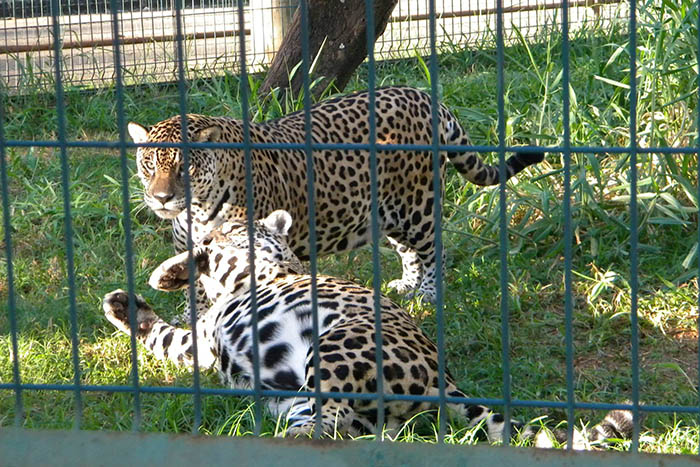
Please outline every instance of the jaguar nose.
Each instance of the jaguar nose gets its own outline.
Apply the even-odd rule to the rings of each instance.
[[[154,192],[153,194],[152,192],[152,197],[158,201],[163,205],[164,205],[174,197],[174,194],[169,192]]]

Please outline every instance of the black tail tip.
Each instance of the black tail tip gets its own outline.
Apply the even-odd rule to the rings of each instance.
[[[521,162],[522,162],[524,166],[528,166],[542,162],[544,159],[544,152],[517,152],[516,155]]]

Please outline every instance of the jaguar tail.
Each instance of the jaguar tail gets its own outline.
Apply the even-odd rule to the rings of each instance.
[[[499,183],[499,166],[485,163],[476,152],[469,151],[465,152],[447,152],[450,161],[461,174],[471,182],[481,186],[495,185]],[[541,152],[517,152],[506,160],[506,179],[510,178],[520,172],[528,166],[542,162],[545,154]],[[443,144],[463,146],[471,145],[469,137],[452,114],[447,112],[449,116],[443,124]]]
[[[627,440],[632,438],[633,424],[632,413],[628,410],[612,410],[606,414],[601,422],[591,427],[581,425],[580,429],[575,427],[573,431],[572,448],[578,450],[586,450],[607,448],[610,439],[618,439]],[[493,412],[489,408],[482,405],[452,403],[448,406],[467,420],[469,427],[479,426],[484,438],[492,442],[501,441],[505,425],[505,418],[501,414]],[[511,419],[510,432],[513,440],[528,440],[537,447],[545,448],[568,444],[567,429],[556,428],[550,431],[545,425],[533,424],[525,424]],[[457,388],[448,394],[452,397],[467,397]]]

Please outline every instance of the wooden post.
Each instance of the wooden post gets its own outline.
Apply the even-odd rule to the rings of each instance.
[[[309,43],[311,60],[317,60],[315,74],[325,79],[311,91],[317,96],[331,83],[339,90],[343,89],[356,69],[367,56],[367,36],[365,12],[365,0],[309,0]],[[285,37],[279,50],[270,66],[268,73],[259,91],[261,95],[277,87],[285,91],[290,86],[288,72],[301,61],[301,21],[300,12],[298,8],[292,20],[289,32]],[[398,0],[374,0],[374,41],[383,33]],[[293,77],[291,88],[296,94],[301,87],[302,77],[300,72]]]
[[[284,37],[289,28],[293,16],[298,4],[298,0],[259,0],[251,2],[252,24],[251,30],[252,42],[252,54],[248,57],[248,62],[253,71],[259,71],[265,66],[271,63],[275,54],[281,45]]]

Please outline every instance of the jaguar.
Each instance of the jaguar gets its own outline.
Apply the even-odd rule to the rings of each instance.
[[[316,285],[286,241],[293,222],[288,212],[279,210],[255,222],[254,233],[250,237],[245,223],[227,222],[209,234],[193,249],[191,263],[213,305],[196,322],[197,357],[200,367],[217,369],[224,383],[237,388],[249,388],[253,385],[254,369],[258,366],[261,389],[290,391],[290,397],[266,399],[267,408],[274,414],[286,414],[288,435],[307,435],[313,431],[317,412],[320,412],[322,434],[358,435],[377,431],[377,401],[373,398],[352,399],[348,394],[372,394],[377,392],[377,358],[375,334],[378,329],[374,307],[374,292],[347,280],[322,275],[316,276]],[[439,392],[438,348],[404,310],[384,296],[379,296],[383,390],[388,395],[432,396],[433,401],[385,400],[384,416],[386,433],[394,433],[419,412],[434,410]],[[134,330],[137,339],[158,358],[191,367],[194,360],[193,331],[167,323],[137,294]],[[577,431],[573,446],[583,446],[610,438],[627,438],[632,428],[629,411],[610,411],[602,422],[590,429]],[[500,440],[505,418],[485,406],[452,400],[446,406],[472,426],[478,425],[489,440]],[[164,261],[152,274],[148,283],[157,290],[174,291],[187,287],[189,272],[188,251]],[[127,335],[132,333],[128,310],[128,294],[120,289],[105,295],[102,308],[108,320]],[[511,420],[513,430],[521,436],[536,437],[538,444],[550,439],[530,426]],[[467,399],[466,394],[458,388],[450,372],[445,370],[445,393],[448,398]],[[317,303],[318,376],[314,362],[313,292]],[[324,394],[319,408],[311,394],[317,389]],[[257,311],[257,340],[253,328],[253,306]],[[344,397],[332,397],[335,392],[344,392]],[[249,264],[251,249],[254,260]],[[308,394],[295,396],[301,390]],[[257,342],[257,353],[252,352]]]
[[[455,116],[442,103],[437,106],[437,133],[433,134],[432,100],[427,93],[408,87],[396,86],[376,89],[375,96],[376,127],[372,136],[369,119],[369,91],[364,91],[323,101],[310,108],[310,140],[314,146],[311,153],[317,254],[324,255],[354,249],[372,241],[370,143],[376,143],[376,199],[379,230],[400,255],[403,276],[387,284],[401,294],[418,294],[430,303],[435,300],[436,288],[435,226],[434,200],[437,190],[443,198],[447,160],[468,180],[479,185],[499,184],[499,167],[485,164],[477,153],[455,147],[471,145],[469,137]],[[192,143],[218,143],[214,147],[196,144],[188,150],[192,241],[198,243],[221,222],[246,220],[246,178],[243,122],[232,118],[187,114],[184,135],[182,116],[174,116],[148,128],[133,122],[127,125],[133,143],[172,143],[167,147],[139,146],[136,152],[137,171],[142,183],[145,203],[158,216],[172,221],[175,250],[180,253],[187,248],[188,224],[183,151],[171,145],[186,140]],[[255,145],[250,151],[254,218],[259,218],[276,209],[287,210],[296,219],[288,237],[289,244],[299,259],[308,260],[310,255],[310,222],[304,112],[297,112],[272,121],[249,124],[249,141]],[[505,162],[505,177],[510,178],[529,166],[543,160],[543,153],[517,152]],[[439,187],[433,183],[433,153],[430,149],[435,142],[448,147],[439,152],[438,174]],[[198,286],[196,309],[203,308],[203,291]],[[295,143],[297,148],[273,147],[281,143]],[[222,147],[220,143],[237,143],[236,147]]]

